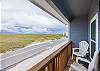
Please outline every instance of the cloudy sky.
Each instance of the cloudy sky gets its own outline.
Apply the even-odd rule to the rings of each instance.
[[[53,17],[36,6],[27,0],[0,0],[1,4],[2,2],[1,11],[1,32],[8,32],[15,33],[30,34],[43,34],[58,33],[63,33],[65,30],[65,25],[58,20]]]

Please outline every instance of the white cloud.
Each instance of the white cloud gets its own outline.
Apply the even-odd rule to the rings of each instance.
[[[42,28],[32,27],[32,29],[34,32],[38,32],[42,33],[43,32],[47,32],[47,28]],[[41,31],[40,32],[40,30],[41,30]]]
[[[40,9],[36,6],[31,3],[27,0],[1,0],[0,2],[2,3],[1,14],[1,19],[2,17],[1,22],[2,29],[6,29],[7,30],[8,28],[12,30],[10,31],[17,31],[17,32],[19,31],[28,33],[41,32],[48,32],[47,29],[48,28],[60,28],[64,29],[65,26],[59,21],[45,12]],[[33,29],[28,29],[24,28],[18,29],[18,27],[13,27],[17,25],[18,26],[27,26],[32,28]]]

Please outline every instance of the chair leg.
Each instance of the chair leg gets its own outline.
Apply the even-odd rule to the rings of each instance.
[[[73,54],[72,57],[73,55],[72,59],[76,61],[76,58],[77,56]]]
[[[76,61],[78,64],[78,58],[76,56]]]
[[[72,60],[73,58],[73,53],[72,55]]]

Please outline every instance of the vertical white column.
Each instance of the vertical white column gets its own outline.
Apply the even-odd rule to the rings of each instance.
[[[68,40],[70,40],[70,24],[69,23],[65,25],[65,29],[66,27],[65,32],[67,38],[68,36]]]
[[[68,38],[70,42],[70,23],[68,23]]]

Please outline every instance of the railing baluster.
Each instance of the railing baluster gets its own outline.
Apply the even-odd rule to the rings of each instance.
[[[49,63],[48,67],[48,71],[53,71],[53,67],[52,64],[53,66],[52,62],[50,63]]]
[[[55,68],[54,66],[55,70],[56,71],[57,71],[57,57],[55,57]]]

